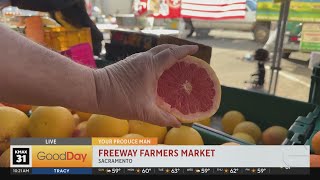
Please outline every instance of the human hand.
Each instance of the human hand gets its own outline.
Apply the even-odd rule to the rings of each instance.
[[[191,55],[197,52],[199,46],[189,45],[179,46],[175,45],[165,44],[153,48],[149,51],[132,55],[119,62],[101,69],[95,70],[94,74],[96,82],[96,91],[99,113],[104,114],[124,119],[133,120],[139,120],[162,126],[168,126],[179,127],[181,124],[174,116],[162,110],[156,105],[157,87],[157,83],[159,78],[163,72],[179,60],[188,55]]]

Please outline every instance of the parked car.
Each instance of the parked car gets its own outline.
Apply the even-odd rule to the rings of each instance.
[[[195,29],[196,35],[201,37],[206,36],[207,36],[211,29],[216,29],[233,30],[248,31],[253,33],[255,41],[259,42],[264,43],[268,40],[270,29],[270,25],[272,24],[268,21],[256,21],[256,17],[257,1],[255,0],[247,0],[246,3],[246,11],[247,11],[244,19],[240,19],[218,20],[204,20],[192,19],[192,22]]]

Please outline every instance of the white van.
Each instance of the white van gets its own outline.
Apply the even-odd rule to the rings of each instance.
[[[257,1],[255,0],[247,0],[246,3],[246,11],[247,11],[244,19],[240,19],[220,20],[206,20],[192,19],[192,22],[195,29],[196,35],[196,36],[203,37],[207,36],[210,31],[210,30],[215,29],[234,30],[243,31],[249,31],[253,33],[254,37],[254,39],[258,42],[265,43],[268,39],[270,31],[270,27],[271,23],[268,21],[256,21],[256,15]]]

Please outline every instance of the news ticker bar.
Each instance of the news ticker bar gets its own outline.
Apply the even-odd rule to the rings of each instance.
[[[169,145],[157,144],[157,138],[136,138],[132,139],[118,138],[18,138],[16,139],[11,139],[10,152],[10,167],[15,168],[96,168],[114,167],[123,168],[130,167],[134,168],[139,167],[148,167],[152,168],[161,167],[179,167],[183,168],[196,167],[284,167],[309,168],[310,164],[310,147],[302,145],[300,146],[269,146],[265,145],[231,146],[209,145],[194,146],[186,145],[181,146],[177,145]]]
[[[156,168],[149,168],[140,167],[136,168],[11,168],[10,171],[12,175],[59,175],[63,174],[76,175],[310,175],[310,168],[228,168],[202,168],[204,167],[198,168],[170,168],[166,167]]]

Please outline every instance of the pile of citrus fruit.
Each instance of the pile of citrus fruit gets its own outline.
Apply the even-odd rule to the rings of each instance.
[[[158,139],[158,144],[175,145],[204,145],[204,142],[199,132],[192,128],[192,124],[185,124],[179,128],[171,128],[163,127],[136,120],[125,120],[103,115],[92,114],[83,112],[73,111],[63,107],[59,107],[35,106],[0,104],[0,167],[8,167],[10,163],[10,156],[9,146],[10,138],[23,137],[63,138],[74,137],[117,137],[132,138],[155,137]],[[236,138],[251,144],[276,145],[280,145],[287,136],[288,130],[280,126],[273,126],[268,128],[262,132],[258,125],[251,121],[247,121],[242,113],[237,111],[230,111],[223,115],[221,122],[222,124],[222,130],[226,133],[231,135]],[[312,138],[312,147],[314,154],[310,155],[311,167],[319,167],[320,153],[320,131]],[[209,118],[197,123],[210,127],[211,120]],[[229,142],[222,145],[240,145],[233,142]]]
[[[284,141],[287,136],[288,130],[283,127],[279,126],[273,126],[268,128],[262,132],[260,128],[256,123],[249,121],[247,121],[245,117],[241,112],[233,110],[228,112],[224,114],[221,121],[222,125],[222,130],[226,133],[231,135],[236,138],[249,143],[252,144],[275,145],[279,145]]]
[[[172,128],[162,127],[144,122],[135,120],[123,120],[108,116],[72,111],[66,108],[57,106],[56,107],[38,106],[21,106],[9,105],[0,105],[0,167],[9,167],[10,163],[10,152],[9,148],[10,144],[10,138],[27,137],[53,138],[84,137],[116,137],[133,138],[154,137],[158,138],[158,144],[177,145],[203,145],[204,143],[202,138],[198,132],[189,126],[182,126],[179,128]],[[205,120],[203,124],[208,124],[209,120]],[[30,117],[26,115],[30,113]]]
[[[225,133],[229,134],[238,139],[246,142],[251,144],[274,145],[281,145],[286,138],[289,131],[283,127],[279,126],[273,126],[266,129],[262,132],[259,126],[253,122],[247,121],[242,113],[237,111],[230,111],[225,113],[222,119],[222,129]],[[315,153],[310,155],[310,167],[320,167],[320,131],[313,136],[311,143],[311,147]],[[240,144],[233,142],[228,142],[221,145],[240,145]]]

